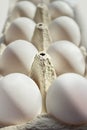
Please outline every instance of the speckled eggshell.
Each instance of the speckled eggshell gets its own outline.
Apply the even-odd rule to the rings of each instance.
[[[64,74],[58,77],[57,78],[52,84],[47,93],[46,100],[47,112],[54,116],[57,119],[63,122],[63,123],[72,124],[76,125],[83,124],[87,123],[87,79],[86,79],[80,75],[73,73],[66,73],[68,74]]]
[[[5,75],[10,73],[17,72],[23,73],[28,75],[30,73],[30,69],[33,61],[34,60],[34,56],[38,53],[37,49],[33,46],[35,45],[31,45],[33,44],[23,40],[18,40],[16,41],[15,41],[9,44],[5,50],[4,51],[1,57],[1,61],[0,68],[1,73]]]
[[[56,71],[57,75],[58,75],[69,72],[73,72],[78,73],[82,75],[84,75],[85,71],[85,62],[84,57],[81,51],[76,45],[71,42],[67,41],[58,41],[54,43],[48,48],[47,53],[51,56],[52,62]]]
[[[17,124],[24,123],[31,120],[37,116],[37,115],[41,113],[42,105],[42,100],[40,92],[38,87],[34,81],[32,79],[25,75],[20,73],[13,73],[6,76],[0,80],[0,125],[12,125]]]

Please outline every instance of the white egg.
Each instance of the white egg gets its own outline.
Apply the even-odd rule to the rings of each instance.
[[[49,113],[59,120],[65,123],[70,124],[75,124],[75,125],[87,123],[87,79],[77,74],[73,73],[68,73],[60,76],[53,82],[47,93],[46,100],[47,112]]]
[[[86,51],[87,49],[87,14],[86,16],[87,8],[87,0],[81,1],[83,0],[79,0],[78,4],[74,7],[75,17],[75,19],[79,25],[81,30],[81,36],[82,40],[81,38],[81,44],[86,47]]]
[[[3,125],[10,125],[22,123],[26,122],[33,119],[34,118],[39,114],[41,113],[42,105],[42,100],[40,92],[38,87],[32,79],[25,75],[20,73],[13,73],[6,76],[1,80],[0,81],[0,124]]]
[[[61,1],[55,1],[53,2],[48,5],[49,9],[49,10],[51,14],[52,19],[54,19],[61,16],[65,16],[74,17],[74,13],[72,8],[65,2]]]
[[[63,0],[66,2],[72,7],[75,7],[79,1],[80,0]]]
[[[33,44],[23,40],[18,40],[16,41],[15,41],[9,44],[7,47],[4,51],[1,57],[1,61],[0,68],[1,73],[5,75],[10,73],[17,72],[23,73],[28,75],[30,71],[31,66],[34,59],[34,57],[38,52],[36,48],[32,45]]]
[[[35,27],[36,23],[35,25],[35,22],[30,19],[25,17],[20,17],[22,18],[18,18],[14,20],[8,28],[5,34],[5,40],[7,44],[12,43],[10,42],[17,40],[21,40],[19,39],[24,40],[31,41]]]
[[[8,16],[9,4],[9,0],[0,0],[0,34],[1,34],[3,30]]]
[[[17,3],[13,11],[13,18],[18,17],[27,17],[33,19],[35,15],[36,11],[36,7],[32,2],[28,1],[21,1]]]
[[[51,56],[52,60],[52,62],[56,71],[57,75],[69,72],[73,72],[78,73],[82,75],[84,75],[85,71],[85,61],[82,53],[80,49],[74,44],[68,41],[59,41],[58,43],[58,41],[54,43],[48,48],[47,53]]]
[[[79,1],[80,0],[60,0],[67,3],[72,7],[75,7]],[[56,1],[61,1],[59,0],[50,0],[51,2]]]
[[[43,3],[47,4],[51,1],[49,0],[27,0],[32,2],[36,5],[37,5],[42,2],[45,2]]]
[[[51,36],[53,40],[53,42],[61,40],[67,40],[72,42],[76,44],[77,45],[81,44],[80,43],[80,39],[81,39],[79,26],[77,24],[73,19],[66,16],[62,16],[62,17],[57,18],[50,23],[49,26],[49,30],[51,34]]]

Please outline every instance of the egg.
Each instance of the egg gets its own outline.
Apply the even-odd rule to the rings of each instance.
[[[0,34],[1,34],[3,30],[8,16],[9,4],[9,0],[0,0]]]
[[[68,3],[72,8],[76,6],[79,1],[80,0],[60,0],[67,3]],[[56,1],[61,1],[59,0],[50,0],[51,2]]]
[[[37,49],[32,45],[33,44],[23,40],[17,40],[9,44],[5,50],[4,51],[1,57],[0,70],[3,75],[10,74],[8,73],[18,72],[23,73],[27,75],[30,73],[30,69],[33,61],[34,60],[34,56],[38,53]]]
[[[42,2],[45,2],[43,3],[47,4],[51,1],[49,0],[27,0],[30,1],[36,5],[37,5]]]
[[[35,22],[30,19],[25,17],[20,17],[22,18],[18,18],[14,20],[8,28],[5,34],[5,38],[6,44],[8,44],[16,40],[21,40],[19,39],[24,40],[31,41],[35,27],[36,23],[35,25]]]
[[[61,1],[55,1],[53,2],[48,5],[49,9],[49,10],[51,14],[52,19],[54,19],[61,16],[66,16],[74,18],[72,17],[74,17],[74,13],[72,8],[65,2]]]
[[[51,56],[52,62],[56,71],[57,75],[58,75],[69,72],[74,72],[79,74],[84,75],[85,71],[85,62],[84,57],[80,49],[74,44],[68,41],[58,41],[56,42],[51,45],[50,46],[47,51],[47,53]]]
[[[74,8],[77,4],[79,1],[80,0],[63,0],[66,2],[72,7]]]
[[[78,4],[74,7],[75,15],[75,19],[80,27],[81,31],[81,38],[82,36],[81,45],[82,45],[86,47],[86,51],[87,49],[87,14],[86,16],[87,9],[87,5],[86,7],[87,3],[87,0],[84,0],[84,2],[81,0],[79,0]]]
[[[64,123],[78,125],[87,123],[87,79],[86,79],[80,75],[73,73],[66,73],[68,74],[59,75],[61,76],[57,77],[49,88],[47,92],[46,101],[47,112],[52,115],[57,119],[63,122]]]
[[[81,38],[80,34],[80,30],[78,25],[73,19],[66,16],[62,16],[58,18],[57,18],[50,23],[49,26],[49,31],[50,31],[53,42],[63,40],[67,40],[72,42],[78,46],[79,46]]]
[[[3,125],[12,125],[17,124],[24,123],[31,120],[37,116],[37,115],[41,113],[42,105],[42,100],[40,92],[37,85],[36,84],[32,79],[25,75],[20,73],[13,73],[8,75],[7,75],[3,78],[0,81],[0,124]]]
[[[16,5],[13,11],[13,18],[20,17],[27,17],[31,19],[33,19],[35,15],[36,9],[36,7],[32,2],[28,1],[19,1]]]

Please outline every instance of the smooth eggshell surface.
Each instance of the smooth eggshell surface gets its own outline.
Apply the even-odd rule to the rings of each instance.
[[[65,123],[70,124],[77,124],[75,125],[87,123],[87,79],[77,74],[73,73],[68,73],[60,76],[53,82],[47,93],[46,101],[47,111],[49,113],[59,120]]]
[[[16,40],[21,40],[19,39],[24,40],[31,41],[34,31],[35,27],[35,24],[36,26],[35,22],[28,18],[24,17],[20,17],[20,18],[15,19],[8,28],[5,34],[5,40],[7,44],[8,44]]]
[[[83,0],[79,0],[78,4],[74,7],[75,17],[75,19],[79,25],[81,30],[81,35],[82,41],[81,39],[81,44],[86,47],[86,51],[87,49],[87,14],[86,16],[87,8],[87,0],[81,1]]]
[[[31,66],[35,56],[38,52],[36,48],[32,45],[33,44],[23,40],[18,40],[16,41],[15,41],[9,44],[5,50],[4,51],[1,57],[1,62],[0,67],[1,73],[5,75],[11,73],[18,72],[23,73],[28,75],[30,71]]]
[[[67,3],[72,7],[75,7],[79,1],[80,0],[60,0]],[[59,0],[50,0],[51,2],[56,1],[61,1]]]
[[[27,1],[21,1],[17,3],[13,11],[13,18],[18,17],[27,17],[33,19],[35,15],[36,10],[36,6],[31,2]]]
[[[50,0],[27,0],[33,2],[36,6],[40,3],[43,2],[47,4],[48,4]]]
[[[51,14],[52,19],[54,19],[58,17],[63,16],[74,17],[74,13],[72,8],[66,3],[62,1],[55,1],[53,2],[48,5],[49,9],[49,10]]]
[[[60,41],[58,42],[53,43],[49,48],[48,47],[47,53],[51,56],[52,62],[56,71],[57,75],[58,75],[69,72],[73,72],[78,73],[82,75],[84,75],[85,71],[85,61],[82,53],[78,47],[74,44],[68,41]]]
[[[23,74],[18,73],[14,73],[6,76],[0,80],[0,124],[3,125],[10,125],[23,123],[28,121],[34,118],[39,114],[41,113],[42,105],[42,100],[40,92],[37,85],[36,85],[34,81],[27,76]]]
[[[49,25],[49,29],[53,42],[63,40],[67,40],[72,42],[76,44],[77,45],[81,44],[80,43],[81,36],[80,35],[80,30],[78,25],[73,19],[66,16],[62,16],[58,18],[57,18],[50,23]]]

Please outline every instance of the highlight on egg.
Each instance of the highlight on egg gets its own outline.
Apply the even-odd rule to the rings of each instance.
[[[47,92],[46,100],[46,104],[47,112],[63,123],[77,125],[86,124],[87,122],[87,79],[86,79],[82,76],[75,73],[67,73],[62,75],[61,75],[55,79],[51,86],[49,88]]]
[[[15,72],[23,73],[27,75],[29,75],[32,64],[35,56],[38,52],[34,45],[31,43],[24,40],[17,40],[13,42],[8,45],[4,51],[0,58],[0,70],[1,74],[5,75],[11,73],[17,73]]]
[[[31,120],[41,113],[42,107],[42,99],[39,88],[38,87],[34,81],[32,79],[25,75],[20,73],[14,73],[7,75],[1,79],[0,80],[0,125],[12,125],[17,124],[24,123]]]
[[[84,76],[85,72],[85,62],[84,57],[81,51],[76,45],[71,42],[67,41],[57,41],[55,42],[49,46],[48,51],[47,49],[47,53],[51,56],[52,62],[56,71],[57,75],[59,75],[65,73],[72,72],[80,74]]]
[[[65,16],[60,16],[62,17],[59,17],[55,19],[50,23],[48,27],[53,41],[54,42],[58,41],[63,40],[71,41],[72,42],[78,46],[80,45],[81,38],[80,29],[78,25],[75,21],[75,20],[69,17]]]
[[[30,42],[32,38],[35,27],[35,25],[36,25],[34,21],[26,17],[20,17],[16,19],[12,21],[12,22],[9,26],[5,33],[5,40],[6,44],[8,44],[16,40],[25,40]]]
[[[50,15],[51,13],[51,18],[53,19],[63,16],[73,17],[72,18],[74,17],[74,13],[73,10],[66,2],[62,1],[53,1],[51,4],[50,2],[48,6],[49,10]]]
[[[12,12],[12,16],[13,14],[12,18],[14,19],[18,17],[27,17],[31,19],[33,19],[35,15],[36,11],[36,7],[32,2],[25,0],[26,1],[21,1],[17,2],[17,4],[15,6],[14,10]]]

